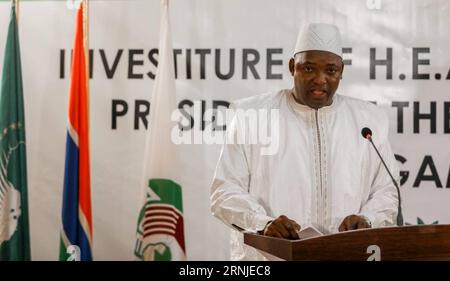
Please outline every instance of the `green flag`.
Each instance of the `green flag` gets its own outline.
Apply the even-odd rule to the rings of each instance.
[[[5,50],[0,95],[0,260],[30,260],[29,224],[28,217],[26,153],[25,136],[25,126],[22,79],[18,30],[14,4],[13,3],[10,19]]]
[[[135,246],[135,255],[138,260],[155,261],[161,261],[182,260],[186,259],[185,254],[184,223],[182,201],[182,193],[181,186],[169,179],[150,179],[148,185],[146,192],[146,201],[139,214],[137,232],[137,238]]]

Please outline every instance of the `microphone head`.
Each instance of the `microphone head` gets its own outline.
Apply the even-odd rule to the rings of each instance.
[[[366,127],[364,127],[361,131],[362,136],[367,139],[370,139],[372,136],[372,132],[370,128]]]

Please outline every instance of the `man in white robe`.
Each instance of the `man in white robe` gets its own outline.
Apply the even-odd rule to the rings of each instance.
[[[233,104],[234,109],[278,110],[279,115],[278,122],[271,130],[277,137],[278,144],[276,153],[263,155],[264,144],[227,142],[222,150],[211,189],[211,209],[214,216],[233,228],[231,236],[231,260],[264,260],[259,252],[243,243],[243,235],[238,230],[258,232],[265,235],[298,240],[298,229],[312,225],[325,234],[362,228],[394,225],[397,214],[398,198],[395,186],[369,141],[361,136],[361,128],[371,127],[374,142],[390,170],[398,178],[398,170],[388,139],[388,119],[384,112],[371,103],[335,94],[343,73],[342,49],[339,31],[336,26],[327,24],[311,24],[299,34],[293,56],[288,63],[293,79],[294,88],[260,95],[241,100]],[[228,141],[249,134],[256,127],[236,115],[227,129]]]

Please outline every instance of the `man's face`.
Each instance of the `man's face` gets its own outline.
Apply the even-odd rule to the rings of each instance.
[[[343,71],[343,62],[341,58],[335,54],[324,51],[306,51],[295,55],[289,62],[290,71],[294,79],[294,94],[296,101],[315,109],[332,104],[332,99],[338,87]]]

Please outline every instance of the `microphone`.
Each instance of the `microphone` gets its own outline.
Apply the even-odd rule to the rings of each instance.
[[[400,190],[398,185],[384,161],[378,150],[374,144],[372,140],[372,132],[370,128],[364,127],[361,131],[362,136],[366,139],[369,140],[373,147],[377,153],[382,163],[387,171],[393,182],[397,190],[398,196],[398,201],[399,199],[398,206],[397,225],[402,227],[403,223],[403,218],[402,214],[401,203]]]

